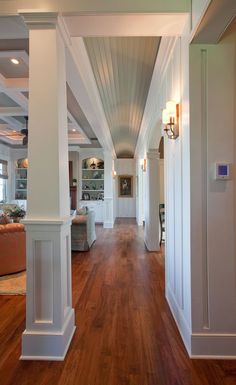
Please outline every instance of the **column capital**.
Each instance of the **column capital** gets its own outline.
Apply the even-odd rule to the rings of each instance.
[[[150,159],[158,159],[160,158],[160,154],[158,150],[156,149],[149,149],[147,153],[147,158]]]
[[[23,19],[25,23],[29,29],[55,29],[58,23],[58,12],[38,11],[24,10],[20,10],[19,13]]]

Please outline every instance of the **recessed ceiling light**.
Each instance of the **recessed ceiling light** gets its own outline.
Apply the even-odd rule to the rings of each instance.
[[[12,58],[11,61],[13,64],[19,64],[19,60],[18,60],[14,58]]]
[[[72,129],[73,132],[77,131],[75,130],[77,129]]]

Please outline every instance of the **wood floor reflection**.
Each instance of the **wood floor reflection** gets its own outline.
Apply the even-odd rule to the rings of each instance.
[[[236,385],[236,361],[189,360],[164,296],[164,256],[160,253],[148,252],[144,247],[142,228],[138,228],[133,220],[118,219],[114,229],[105,229],[97,225],[97,240],[89,252],[73,253],[72,257],[73,273],[73,305],[75,309],[77,329],[64,362],[19,362],[21,334],[25,326],[25,297],[0,296],[0,384],[9,385],[153,385]]]

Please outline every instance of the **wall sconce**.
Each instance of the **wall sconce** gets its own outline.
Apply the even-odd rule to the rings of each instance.
[[[164,110],[163,108],[162,117],[162,121],[165,126],[164,130],[169,138],[172,139],[176,139],[179,135],[179,105],[172,101],[168,101],[166,104],[166,108]]]
[[[112,175],[114,179],[117,175],[117,172],[114,170],[113,169],[112,174]]]
[[[147,164],[146,159],[142,159],[141,162],[141,168],[143,172],[146,172],[146,166]]]

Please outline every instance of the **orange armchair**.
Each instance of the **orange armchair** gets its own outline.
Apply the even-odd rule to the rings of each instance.
[[[9,224],[0,225],[0,275],[4,275],[18,272],[26,269],[26,235],[24,225],[19,223],[11,223]]]

